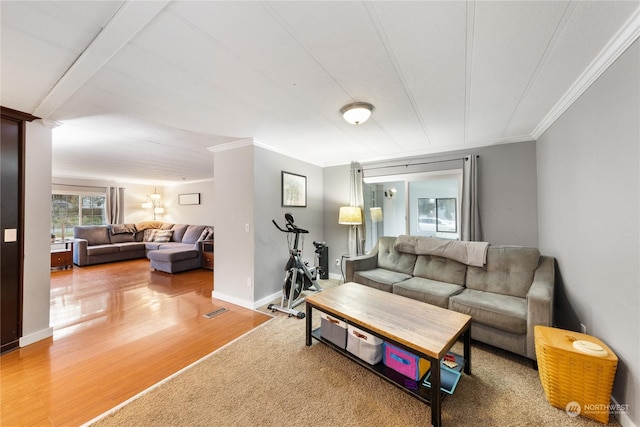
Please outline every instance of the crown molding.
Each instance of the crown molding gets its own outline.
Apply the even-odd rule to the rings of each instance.
[[[291,156],[291,155],[281,150],[275,148],[252,138],[247,138],[238,140],[213,146],[207,149],[213,153],[226,151],[240,148],[250,146],[255,146],[266,149],[270,151],[276,152],[284,155]]]
[[[639,6],[631,16],[574,83],[543,119],[533,131],[530,138],[536,140],[590,87],[590,85],[614,62],[615,62],[634,41],[640,37],[640,8]]]
[[[252,137],[238,140],[209,147],[208,146],[207,150],[213,153],[222,152],[236,149],[240,148],[254,145],[254,141]]]

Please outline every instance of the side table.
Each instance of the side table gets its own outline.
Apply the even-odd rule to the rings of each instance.
[[[65,240],[61,241],[55,241],[51,243],[51,268],[63,268],[65,269],[73,267],[73,240]]]
[[[213,241],[206,241],[202,243],[201,249],[202,261],[202,268],[213,270],[214,268],[214,245]]]
[[[604,342],[593,336],[551,327],[536,325],[534,329],[536,354],[540,379],[548,401],[551,405],[607,424],[609,419],[609,405],[618,359],[614,353]]]

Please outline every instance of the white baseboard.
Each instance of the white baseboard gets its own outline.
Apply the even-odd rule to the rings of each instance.
[[[631,418],[626,411],[620,411],[616,412],[614,411],[613,415],[620,423],[624,427],[638,427]],[[622,405],[617,402],[615,398],[611,397],[611,401],[614,407],[622,407]]]
[[[329,278],[332,279],[338,280],[342,280],[342,275],[335,273],[329,273]]]
[[[49,327],[40,331],[24,336],[19,339],[19,346],[24,347],[34,343],[41,340],[46,339],[53,336],[53,328]]]
[[[278,291],[271,295],[263,298],[255,302],[254,303],[254,307],[252,308],[256,309],[282,296],[282,291]]]
[[[254,309],[252,301],[249,301],[235,297],[223,294],[218,291],[212,291],[212,298],[218,299],[224,301],[252,310]]]

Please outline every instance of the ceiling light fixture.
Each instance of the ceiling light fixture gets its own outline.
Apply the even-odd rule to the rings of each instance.
[[[374,106],[371,104],[363,102],[357,102],[346,105],[339,110],[343,117],[346,121],[351,124],[358,125],[368,120],[374,110]]]

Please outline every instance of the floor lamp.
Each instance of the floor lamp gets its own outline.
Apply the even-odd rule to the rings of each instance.
[[[348,206],[346,207],[341,207],[339,213],[339,224],[346,225],[351,225],[354,229],[356,240],[356,255],[360,255],[360,244],[358,236],[358,225],[362,224],[362,211],[360,207],[354,206]]]

